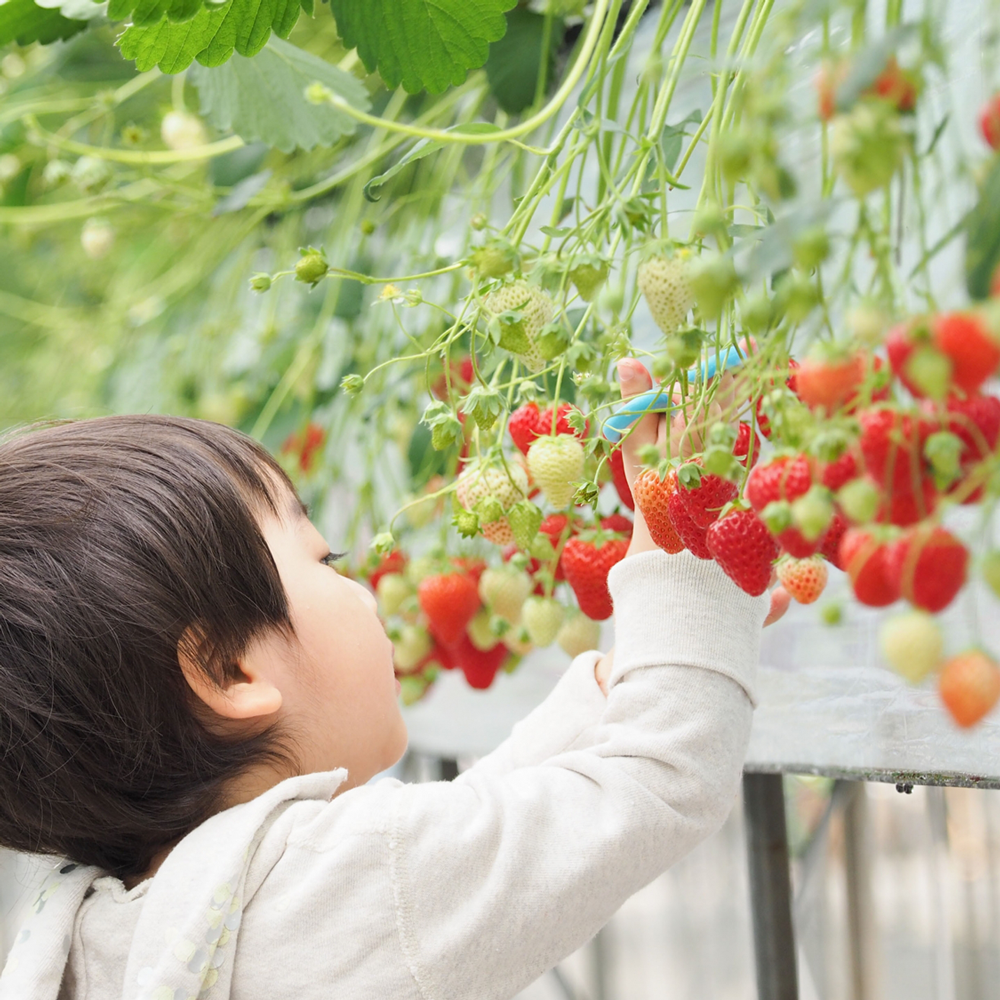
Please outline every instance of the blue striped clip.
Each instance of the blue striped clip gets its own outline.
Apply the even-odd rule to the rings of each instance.
[[[647,413],[660,412],[669,412],[672,408],[669,393],[665,388],[656,388],[625,401],[619,409],[605,421],[602,429],[605,437],[613,443],[617,443],[632,424]],[[723,371],[737,367],[742,364],[745,359],[736,347],[731,346],[717,356],[714,352],[694,368],[688,369],[688,381],[694,381],[700,378],[707,380],[716,376],[720,365]]]

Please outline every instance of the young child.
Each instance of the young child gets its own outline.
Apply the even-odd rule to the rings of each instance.
[[[450,783],[365,782],[398,760],[407,746],[388,641],[368,590],[335,572],[333,556],[277,464],[253,441],[221,425],[178,418],[128,415],[64,424],[7,437],[0,451],[0,844],[61,857],[43,882],[0,978],[0,1000],[374,1000],[506,1000],[588,940],[626,899],[721,825],[733,802],[749,735],[760,630],[769,602],[741,592],[713,563],[656,550],[638,513],[630,553],[610,574],[618,640],[614,653],[577,656],[554,690],[501,747]],[[634,477],[638,446],[664,439],[664,419],[648,415],[626,442],[626,466]],[[649,388],[642,365],[627,360],[618,367],[625,395]]]

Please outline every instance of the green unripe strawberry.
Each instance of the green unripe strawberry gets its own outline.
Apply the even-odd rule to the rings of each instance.
[[[837,500],[847,517],[854,523],[863,524],[871,522],[874,518],[878,510],[880,499],[877,487],[867,479],[859,478],[849,482],[842,487],[837,494]]]
[[[681,326],[694,303],[691,282],[691,256],[687,250],[679,250],[671,256],[663,255],[654,256],[640,264],[637,273],[637,284],[658,327],[666,334],[672,334]]]
[[[470,641],[475,648],[481,651],[488,651],[497,645],[499,638],[492,630],[489,612],[484,609],[480,609],[466,627],[466,631]]]
[[[432,683],[432,679],[423,673],[404,676],[400,678],[400,700],[404,706],[410,706],[419,701],[426,693]]]
[[[826,260],[830,252],[830,243],[828,234],[825,228],[821,226],[808,228],[799,234],[793,242],[793,258],[797,266],[807,272],[813,270]]]
[[[565,608],[556,599],[537,596],[527,598],[522,608],[521,616],[524,627],[531,642],[536,646],[543,648],[551,645],[556,638],[565,616]]]
[[[592,302],[607,279],[609,271],[607,263],[603,261],[592,262],[588,261],[576,265],[569,273],[569,277],[582,300],[586,302]]]
[[[690,282],[694,299],[702,315],[707,318],[717,317],[739,286],[739,282],[732,259],[719,255],[701,260],[691,271]]]
[[[394,650],[394,664],[397,671],[401,673],[409,673],[415,670],[430,652],[432,647],[432,642],[426,629],[416,625],[406,624],[401,628],[398,636],[393,644]]]
[[[268,291],[270,289],[272,282],[270,275],[264,273],[260,273],[252,276],[250,280],[250,286],[252,290],[261,293]]]
[[[314,286],[327,274],[329,269],[328,264],[323,255],[317,252],[310,252],[303,255],[297,262],[295,268],[295,279],[304,283],[308,283]]]
[[[496,503],[486,503],[485,513],[479,512],[479,518],[481,525],[484,536],[495,544],[504,545],[514,540],[514,531],[504,513],[526,497],[528,492],[528,480],[524,470],[517,462],[509,461],[505,466],[473,464],[467,467],[459,478],[456,489],[456,498],[466,511],[479,510],[480,502],[492,500]],[[498,507],[500,516],[494,517]]]
[[[486,569],[481,576],[479,583],[479,595],[485,605],[502,618],[514,625],[519,624],[522,605],[532,591],[532,583],[530,577],[524,572],[505,567],[498,569]]]
[[[523,280],[517,280],[503,285],[486,297],[484,304],[487,312],[499,326],[498,345],[519,357],[532,372],[540,371],[545,366],[545,359],[539,350],[538,339],[542,329],[553,319],[553,303],[545,292]],[[513,321],[507,321],[506,313],[514,313],[519,317]]]
[[[397,613],[405,601],[413,592],[412,588],[403,576],[397,573],[386,573],[379,579],[376,591],[381,611],[386,616],[391,616]]]
[[[574,482],[582,478],[585,461],[584,447],[574,434],[558,434],[537,438],[530,446],[527,459],[531,476],[542,491],[547,501],[559,510],[570,504],[576,489]]]
[[[831,149],[835,167],[838,173],[858,197],[863,197],[872,191],[887,185],[903,161],[909,140],[900,123],[899,117],[887,102],[875,101],[861,101],[849,112],[834,118],[831,142]]]
[[[491,241],[481,247],[476,248],[471,255],[470,262],[477,272],[480,278],[486,279],[499,278],[511,272],[516,262],[516,254],[511,246],[495,241]]]
[[[821,486],[814,485],[805,494],[794,501],[791,506],[792,522],[808,542],[815,542],[827,530],[834,513],[834,507],[828,490]]]
[[[992,550],[983,557],[981,568],[983,579],[997,597],[1000,597],[1000,551],[996,550]]]

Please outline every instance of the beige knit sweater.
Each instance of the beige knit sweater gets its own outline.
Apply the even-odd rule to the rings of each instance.
[[[588,940],[626,899],[719,827],[733,804],[750,729],[755,668],[767,599],[747,597],[711,562],[653,551],[628,558],[614,568],[609,581],[615,605],[617,645],[607,700],[593,679],[597,652],[579,655],[546,701],[520,723],[502,746],[451,783],[408,785],[388,778],[330,799],[347,774],[342,770],[288,779],[257,799],[214,816],[177,845],[154,877],[132,889],[92,868],[58,865],[46,880],[0,978],[0,1000],[389,1000],[506,1000]]]

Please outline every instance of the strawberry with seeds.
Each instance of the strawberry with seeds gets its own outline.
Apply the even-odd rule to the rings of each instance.
[[[813,556],[804,559],[784,558],[779,561],[777,568],[777,576],[783,586],[796,602],[803,604],[810,604],[818,600],[825,588],[828,578],[828,572],[825,561],[820,556]]]
[[[755,466],[760,456],[760,438],[748,422],[740,422],[737,428],[737,439],[733,448],[733,455],[746,468],[751,468]]]
[[[635,496],[649,533],[656,545],[668,553],[677,553],[684,549],[685,545],[674,526],[669,513],[669,502],[671,494],[677,491],[676,470],[672,468],[668,470],[666,477],[661,480],[657,470],[652,468],[643,470],[635,481]]]
[[[977,392],[985,380],[995,373],[1000,362],[1000,344],[982,316],[970,312],[943,314],[934,319],[932,329],[934,342],[939,351],[950,359],[952,366],[951,383],[968,395]]]
[[[929,469],[923,454],[924,445],[934,428],[924,415],[903,413],[887,408],[877,407],[861,411],[858,415],[861,431],[859,445],[867,470],[878,485],[891,495],[918,492],[923,481],[929,478]]]
[[[719,518],[722,508],[728,503],[735,499],[738,494],[738,487],[733,483],[717,475],[701,471],[698,484],[692,487],[686,486],[678,473],[678,486],[677,495],[680,502],[696,526],[706,528]]]
[[[453,645],[464,635],[466,627],[480,607],[480,600],[477,581],[462,571],[427,576],[418,585],[418,599],[420,606],[427,618],[432,635],[445,646]]]
[[[784,502],[790,504],[804,496],[812,486],[812,473],[809,459],[804,455],[793,456],[781,456],[764,465],[755,467],[748,478],[745,493],[746,498],[757,513],[762,514],[770,504]],[[805,558],[815,553],[822,544],[822,534],[811,540],[805,537],[797,527],[788,526],[775,535],[786,552],[796,558]]]
[[[709,525],[706,532],[706,543],[712,556],[722,569],[739,587],[752,596],[759,596],[765,592],[771,579],[772,565],[779,553],[779,547],[763,523],[752,510],[736,508]]]
[[[532,443],[540,434],[540,413],[537,403],[532,401],[516,408],[512,413],[508,422],[508,430],[515,445],[522,454],[526,455]]]
[[[605,620],[611,616],[613,609],[611,598],[607,583],[608,574],[613,566],[626,556],[629,546],[628,538],[607,538],[602,531],[593,535],[589,532],[568,540],[563,550],[562,561],[566,579],[572,588],[583,613],[595,621]]]
[[[622,504],[630,510],[635,510],[635,503],[625,470],[621,447],[616,447],[611,449],[609,460],[613,484]]]

